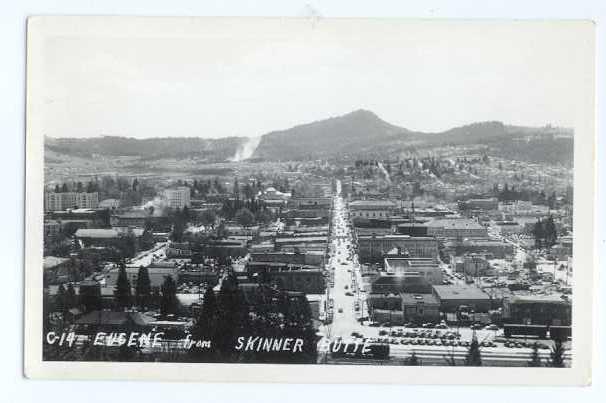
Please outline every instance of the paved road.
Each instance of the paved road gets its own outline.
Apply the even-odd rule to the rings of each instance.
[[[362,303],[358,301],[360,311],[356,312],[356,302],[358,295],[353,279],[357,268],[357,260],[352,257],[352,237],[345,220],[346,210],[345,203],[340,195],[340,182],[337,182],[337,194],[334,201],[333,221],[331,239],[333,255],[329,262],[329,266],[334,272],[334,286],[329,288],[328,295],[334,300],[333,317],[333,323],[324,327],[324,333],[331,338],[350,336],[353,331],[361,331],[362,327],[357,320],[362,308]],[[345,295],[349,293],[354,295]]]

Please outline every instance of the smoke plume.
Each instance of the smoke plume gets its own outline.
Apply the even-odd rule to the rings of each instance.
[[[234,162],[239,162],[251,158],[261,141],[261,137],[249,137],[248,140],[239,146],[234,156],[228,160]]]

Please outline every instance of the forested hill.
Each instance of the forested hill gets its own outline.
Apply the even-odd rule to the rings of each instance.
[[[139,156],[144,159],[165,158],[179,158],[198,155],[208,155],[217,160],[225,160],[233,156],[242,144],[248,140],[244,137],[229,137],[217,139],[206,139],[194,137],[183,137],[138,139],[125,137],[109,136],[96,137],[83,139],[69,138],[46,138],[45,147],[50,150],[58,153],[83,157],[91,157],[95,155],[112,156]]]
[[[573,139],[572,130],[552,127],[532,127],[510,126],[497,121],[475,123],[436,133],[415,132],[386,122],[371,111],[359,110],[347,114],[296,126],[289,129],[271,132],[263,135],[252,157],[264,160],[301,160],[335,158],[351,155],[384,155],[386,159],[412,148],[418,150],[449,146],[486,146],[488,154],[513,159],[543,163],[572,165],[573,151]],[[161,138],[139,139],[123,137],[106,136],[83,139],[59,138],[46,138],[46,149],[62,154],[89,157],[96,155],[111,156],[139,156],[144,159],[165,158],[181,158],[191,156],[199,156],[210,161],[224,161],[234,157],[249,139],[245,137],[230,137],[217,139],[189,138]]]

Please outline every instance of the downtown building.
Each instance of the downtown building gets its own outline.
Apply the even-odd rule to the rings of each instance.
[[[98,193],[96,192],[89,193],[83,192],[45,192],[44,207],[45,211],[49,212],[54,211],[62,211],[70,209],[96,209],[99,204]]]
[[[182,209],[185,207],[191,207],[190,192],[190,188],[183,186],[181,187],[166,189],[164,192],[164,196],[166,200],[169,207],[175,209]]]
[[[432,237],[413,237],[406,235],[392,235],[361,235],[357,237],[357,241],[359,258],[361,263],[383,263],[384,258],[395,249],[398,255],[414,258],[436,258],[438,255],[438,244],[436,238]]]

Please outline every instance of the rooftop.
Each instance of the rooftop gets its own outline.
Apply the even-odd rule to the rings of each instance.
[[[438,299],[432,294],[423,294],[403,293],[400,294],[403,304],[411,305],[412,304],[416,304],[421,302],[425,304],[439,304]]]
[[[349,203],[349,209],[370,209],[391,208],[395,208],[398,206],[394,202],[387,200],[357,200]]]
[[[52,256],[45,256],[43,259],[43,269],[51,269],[69,260],[69,258],[58,257]]]
[[[442,218],[429,221],[426,225],[429,227],[442,227],[446,229],[484,229],[484,227],[476,221],[472,219],[464,218]]]
[[[443,299],[450,300],[454,299],[467,300],[486,300],[490,297],[480,289],[475,287],[468,286],[450,285],[434,285],[433,288],[439,299]]]

